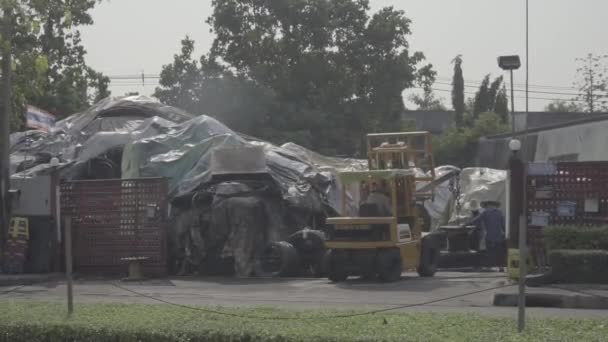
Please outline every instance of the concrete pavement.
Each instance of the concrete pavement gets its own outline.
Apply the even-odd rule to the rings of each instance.
[[[420,278],[413,274],[405,274],[401,281],[393,283],[378,283],[354,279],[342,283],[334,284],[324,279],[261,279],[211,278],[180,278],[139,282],[121,282],[117,280],[77,280],[74,286],[75,302],[80,303],[140,303],[153,304],[158,303],[149,296],[178,304],[204,306],[257,306],[296,309],[369,310],[392,308],[408,312],[453,312],[516,317],[516,308],[492,307],[494,292],[507,290],[508,287],[487,291],[414,307],[400,308],[405,305],[431,302],[436,300],[508,285],[502,273],[474,273],[440,272],[433,278]],[[26,286],[0,296],[0,300],[65,301],[66,287],[62,281],[52,281],[42,284]],[[529,308],[530,317],[587,317],[608,318],[608,311],[592,310]],[[144,297],[117,287],[114,284],[150,297]],[[0,287],[1,294],[12,287]]]

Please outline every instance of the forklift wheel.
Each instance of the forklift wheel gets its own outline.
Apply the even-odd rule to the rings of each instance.
[[[399,280],[403,269],[401,256],[398,250],[387,250],[385,251],[379,251],[377,257],[377,269],[380,280],[386,282],[393,282]]]
[[[335,282],[339,282],[344,281],[348,278],[348,274],[344,270],[342,265],[340,265],[339,260],[335,255],[332,250],[328,250],[324,257],[324,268],[327,275],[330,281]]]

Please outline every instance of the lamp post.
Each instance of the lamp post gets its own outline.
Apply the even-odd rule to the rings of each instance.
[[[513,74],[513,70],[517,70],[521,67],[521,63],[520,59],[518,55],[512,55],[508,56],[502,56],[498,57],[498,64],[501,69],[508,71],[510,71],[510,76],[511,98],[511,113],[512,133],[515,133],[515,122],[514,99],[514,89]]]
[[[513,137],[509,144],[509,148],[512,153],[509,163],[509,178],[510,182],[509,196],[510,194],[509,203],[510,208],[509,215],[509,235],[508,248],[513,249],[517,248],[519,256],[518,267],[519,265],[518,290],[518,331],[522,332],[525,325],[525,283],[527,263],[526,240],[526,224],[525,205],[526,177],[525,162],[519,152],[522,147],[522,143]]]

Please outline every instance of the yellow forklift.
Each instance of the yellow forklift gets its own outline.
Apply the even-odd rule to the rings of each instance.
[[[415,204],[415,176],[412,170],[394,169],[396,170],[379,170],[344,172],[339,175],[343,185],[342,217],[327,218],[326,222],[328,226],[326,245],[328,251],[325,257],[325,270],[330,280],[336,282],[345,280],[349,276],[359,276],[370,279],[377,277],[383,281],[397,281],[403,271],[416,270],[420,276],[429,277],[435,274],[440,247],[439,240],[433,238],[433,233],[422,238],[421,222]],[[346,204],[348,194],[356,194],[357,199],[351,197],[350,201],[359,204],[350,210]]]
[[[328,249],[324,262],[324,267],[329,279],[336,282],[345,280],[349,276],[359,276],[370,279],[378,277],[382,281],[397,281],[403,271],[416,270],[420,276],[429,277],[434,276],[441,246],[441,238],[432,233],[423,237],[422,231],[425,224],[421,217],[421,206],[424,200],[432,198],[435,181],[434,162],[431,147],[431,135],[427,132],[409,132],[405,133],[371,134],[367,136],[369,171],[343,172],[339,174],[342,185],[342,216],[326,219],[328,237],[326,243]],[[422,182],[426,182],[428,186],[416,188]],[[346,203],[355,203],[351,207]]]

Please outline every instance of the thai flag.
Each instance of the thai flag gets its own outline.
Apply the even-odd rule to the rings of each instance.
[[[37,129],[48,132],[55,126],[56,117],[53,115],[45,111],[33,106],[27,106],[26,117],[26,126],[29,128]]]

